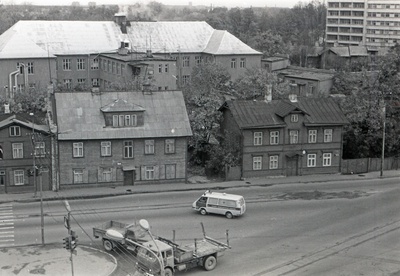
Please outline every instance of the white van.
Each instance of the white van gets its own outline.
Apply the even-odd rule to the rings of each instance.
[[[243,196],[216,192],[212,192],[207,190],[203,195],[192,204],[192,208],[204,215],[208,213],[221,214],[226,216],[227,218],[231,218],[235,216],[240,216],[244,214],[246,210],[245,200],[244,200]]]

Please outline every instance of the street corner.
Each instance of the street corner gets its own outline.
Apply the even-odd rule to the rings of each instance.
[[[73,267],[74,275],[91,276],[107,276],[113,273],[117,266],[117,260],[111,255],[95,248],[84,246],[78,246],[75,253],[72,256],[72,266],[71,263],[71,253],[61,246],[63,244],[50,244],[43,246],[29,246],[5,248],[0,248],[0,258],[1,262],[0,269],[0,275],[8,276],[9,275],[26,276],[34,274],[43,275],[57,275],[61,276],[66,275],[71,275]]]

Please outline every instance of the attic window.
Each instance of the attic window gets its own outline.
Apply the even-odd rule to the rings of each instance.
[[[17,136],[21,136],[21,134],[20,127],[18,126],[11,126],[9,129],[10,136],[13,137]]]
[[[292,114],[291,117],[291,122],[298,122],[298,121],[299,117],[298,119],[298,114]]]

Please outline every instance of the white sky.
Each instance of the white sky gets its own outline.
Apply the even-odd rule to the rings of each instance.
[[[300,2],[305,3],[311,2],[309,0],[154,0],[163,4],[180,5],[188,5],[190,1],[194,5],[209,5],[213,4],[214,7],[218,6],[235,7],[251,7],[249,6],[258,7],[287,7],[292,8],[296,4]],[[0,4],[21,4],[26,3],[34,5],[70,5],[75,0],[0,0]],[[88,2],[96,2],[97,5],[110,4],[124,5],[138,3],[142,3],[146,4],[152,0],[83,0],[76,0],[82,5],[87,5]]]

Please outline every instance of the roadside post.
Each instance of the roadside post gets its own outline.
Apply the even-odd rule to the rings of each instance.
[[[75,249],[77,245],[77,241],[78,236],[76,235],[75,231],[71,230],[70,221],[70,217],[71,209],[69,204],[67,200],[65,200],[65,207],[67,211],[67,216],[64,216],[64,226],[67,228],[68,232],[68,236],[63,239],[64,241],[64,248],[66,248],[69,252],[70,250],[70,258],[71,266],[72,276],[74,276],[73,258],[73,254],[77,254]]]

